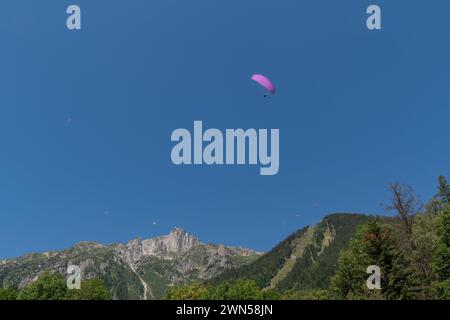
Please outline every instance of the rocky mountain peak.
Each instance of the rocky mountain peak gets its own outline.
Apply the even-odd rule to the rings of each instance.
[[[179,235],[189,234],[183,229],[178,227],[174,227],[170,232],[169,235],[172,235],[173,234],[178,236]]]
[[[177,253],[185,251],[191,248],[200,244],[200,240],[195,236],[188,233],[181,228],[175,227],[169,234],[165,239],[165,243],[168,250]]]
[[[144,255],[159,254],[177,253],[184,252],[201,243],[199,239],[195,236],[188,233],[180,228],[176,227],[167,235],[154,238],[143,241],[143,247]]]
[[[129,263],[133,264],[140,260],[142,257],[151,256],[156,256],[170,259],[175,254],[185,252],[192,248],[201,244],[200,240],[195,236],[188,233],[180,228],[176,227],[167,235],[160,236],[153,238],[143,240],[139,238],[129,242],[122,253],[123,259]]]

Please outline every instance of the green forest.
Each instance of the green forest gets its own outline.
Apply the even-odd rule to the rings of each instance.
[[[65,277],[58,273],[50,273],[46,272],[39,276],[37,280],[21,290],[18,290],[14,288],[0,288],[0,300],[109,300],[113,298],[111,294],[104,285],[103,281],[99,279],[94,279],[81,281],[80,289],[68,289]]]
[[[228,270],[209,280],[170,287],[164,295],[164,299],[175,300],[323,300],[331,299],[344,300],[371,300],[450,299],[450,185],[442,175],[438,180],[437,194],[425,204],[421,203],[411,187],[396,183],[388,186],[392,198],[386,209],[394,212],[390,217],[355,214],[336,214],[325,217],[317,226],[302,228],[281,242],[270,251],[247,265]],[[43,272],[36,280],[20,290],[13,287],[0,288],[0,300],[109,300],[115,297],[102,279],[82,280],[80,290],[68,290],[64,276],[58,273]],[[380,288],[369,289],[367,283],[368,275],[367,266],[378,266],[380,270]]]
[[[292,235],[268,253],[253,263],[236,270],[231,270],[213,280],[203,284],[195,283],[174,288],[167,293],[166,299],[285,299],[308,300],[337,299],[341,300],[380,299],[396,300],[405,299],[450,299],[450,187],[446,179],[441,176],[438,180],[438,191],[434,197],[423,206],[411,187],[398,184],[389,185],[392,201],[386,208],[395,212],[395,217],[358,216],[342,215],[331,216],[316,228],[312,243],[305,247],[307,253],[297,262],[289,274],[274,287],[270,287],[270,281],[285,262],[285,258],[292,253],[292,239],[306,232],[305,228]],[[325,233],[321,230],[324,225],[339,225],[339,230],[334,239],[334,243],[317,256],[318,244]],[[366,268],[372,264],[381,268],[381,289],[368,289],[366,282],[369,275]],[[346,235],[355,229],[349,243],[345,243]],[[337,264],[332,263],[336,254]],[[336,248],[345,248],[337,252]]]

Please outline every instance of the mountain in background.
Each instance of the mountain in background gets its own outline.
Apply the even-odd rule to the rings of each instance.
[[[214,285],[225,281],[232,282],[239,279],[254,280],[260,288],[273,288],[283,292],[293,289],[298,290],[325,289],[329,287],[330,279],[336,272],[339,252],[348,248],[350,240],[354,235],[358,226],[369,221],[373,216],[358,214],[333,214],[326,217],[318,224],[300,229],[281,242],[270,251],[264,254],[248,249],[201,243],[198,238],[178,228],[171,231],[169,235],[144,240],[137,238],[125,244],[104,245],[91,242],[82,242],[69,249],[38,254],[29,254],[13,260],[0,261],[0,287],[12,286],[20,289],[31,283],[44,271],[58,272],[65,275],[68,265],[80,265],[83,279],[102,278],[115,299],[161,299],[169,287],[196,282],[201,282]]]
[[[333,214],[326,217],[317,225],[303,228],[297,231],[276,246],[269,252],[263,255],[252,263],[228,270],[210,280],[209,283],[216,284],[226,281],[232,282],[238,279],[254,280],[262,288],[274,288],[282,292],[292,289],[299,290],[325,289],[329,287],[330,279],[336,272],[339,252],[347,248],[350,240],[354,235],[358,226],[369,221],[373,216],[358,214]]]
[[[81,267],[82,279],[102,278],[115,299],[157,299],[162,297],[168,287],[195,281],[204,281],[216,276],[228,269],[235,268],[250,263],[260,256],[258,252],[243,248],[201,243],[198,238],[176,227],[167,235],[145,240],[135,239],[126,244],[104,245],[92,242],[81,242],[66,250],[29,254],[16,259],[0,261],[0,287],[12,286],[20,289],[31,283],[44,271],[57,272],[66,275],[68,265],[77,265]]]

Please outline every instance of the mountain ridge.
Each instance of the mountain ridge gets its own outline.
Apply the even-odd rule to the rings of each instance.
[[[22,288],[34,281],[43,271],[58,272],[65,275],[68,264],[80,265],[83,279],[102,278],[116,299],[133,299],[160,298],[169,286],[192,281],[203,281],[210,277],[215,276],[224,269],[247,263],[261,254],[251,249],[221,245],[204,244],[195,236],[179,228],[174,228],[168,234],[147,239],[137,238],[131,240],[126,243],[116,243],[107,245],[91,241],[81,241],[70,247],[62,250],[48,251],[41,253],[30,253],[15,258],[0,261],[0,286],[10,286]],[[202,254],[202,259],[197,259],[198,254]]]
[[[0,286],[7,285],[22,288],[32,282],[44,271],[57,272],[65,274],[69,264],[79,265],[84,279],[101,278],[115,299],[158,299],[163,297],[169,287],[196,282],[203,282],[214,285],[225,281],[232,282],[238,279],[254,280],[259,287],[267,289],[276,289],[280,291],[296,290],[327,289],[329,280],[336,270],[339,251],[346,249],[358,226],[367,222],[375,216],[362,214],[335,213],[326,216],[316,225],[302,227],[277,244],[273,249],[265,253],[258,252],[254,250],[220,244],[202,243],[199,238],[179,228],[172,229],[169,234],[146,239],[138,237],[127,242],[107,245],[89,241],[82,241],[64,250],[30,254],[0,262]]]
[[[239,279],[254,280],[259,287],[276,289],[280,291],[287,291],[291,289],[300,290],[323,289],[328,288],[330,279],[336,271],[339,251],[347,248],[350,240],[355,233],[357,227],[375,217],[371,215],[350,213],[336,213],[325,216],[319,223],[312,226],[306,226],[293,233],[283,240],[271,250],[263,255],[252,263],[228,270],[208,281],[213,285],[223,282],[232,282]]]

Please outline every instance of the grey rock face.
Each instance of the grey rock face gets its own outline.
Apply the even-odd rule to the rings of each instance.
[[[130,241],[126,246],[122,248],[121,255],[125,262],[133,265],[144,257],[153,256],[166,259],[171,259],[175,256],[201,244],[200,240],[195,236],[190,234],[179,228],[175,228],[167,235],[157,237],[149,239],[141,240],[140,238]]]
[[[127,263],[132,265],[134,264],[142,258],[143,254],[143,250],[142,239],[141,241],[140,237],[129,242],[126,246],[121,249],[121,256],[123,260]]]
[[[154,238],[143,241],[143,252],[144,256],[153,255],[159,255],[176,254],[184,252],[200,244],[199,238],[189,234],[180,228],[176,228],[171,231],[169,235]]]

